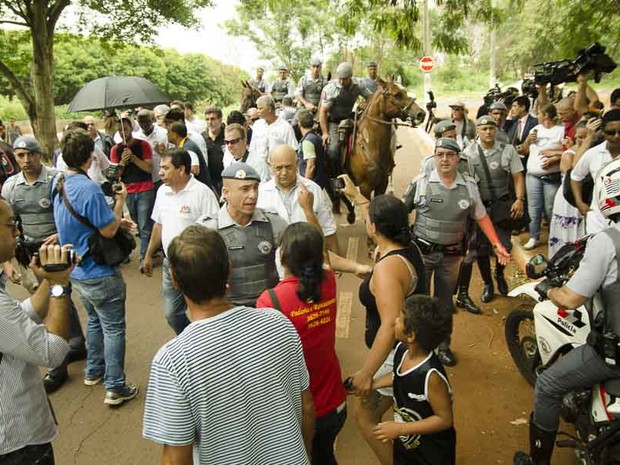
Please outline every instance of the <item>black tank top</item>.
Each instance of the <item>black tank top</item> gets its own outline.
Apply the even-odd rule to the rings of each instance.
[[[370,289],[370,281],[372,277],[372,273],[370,273],[361,284],[359,288],[359,300],[366,308],[365,342],[368,348],[371,348],[381,323],[380,316],[377,307],[375,298]],[[417,294],[427,294],[424,264],[419,250],[416,245],[412,244],[404,248],[392,251],[383,256],[380,260],[392,255],[399,255],[405,258],[413,267],[417,276],[417,284],[408,295]]]
[[[434,415],[427,393],[428,378],[433,371],[439,374],[449,386],[444,367],[432,351],[425,361],[405,373],[399,368],[407,350],[407,346],[399,342],[394,357],[394,378],[393,382],[394,400],[394,415],[395,421],[411,422],[422,420]],[[394,465],[455,465],[456,432],[453,427],[447,430],[432,434],[399,436],[394,442]]]

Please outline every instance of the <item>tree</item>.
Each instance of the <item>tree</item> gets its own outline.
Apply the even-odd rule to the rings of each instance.
[[[7,80],[26,110],[36,135],[41,141],[47,155],[52,154],[56,143],[53,84],[54,52],[54,42],[57,25],[62,13],[70,6],[72,0],[0,0],[0,23],[24,28],[29,34],[32,45],[31,87],[18,78],[5,54],[0,61],[0,74]],[[74,4],[77,8],[78,24],[82,29],[100,33],[105,37],[132,37],[131,41],[137,39],[148,41],[160,25],[175,23],[189,27],[194,25],[194,10],[211,5],[213,0],[169,0],[165,2],[156,2],[148,0],[75,0]]]

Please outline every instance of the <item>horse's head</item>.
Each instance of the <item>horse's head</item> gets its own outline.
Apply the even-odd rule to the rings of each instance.
[[[382,89],[377,92],[381,92],[384,100],[384,112],[387,117],[392,118],[398,118],[404,121],[409,121],[415,126],[420,124],[424,121],[426,114],[424,110],[415,103],[415,98],[409,96],[404,87],[394,81],[393,76],[388,76],[388,80],[384,81],[380,79],[378,81]]]
[[[247,112],[248,109],[256,106],[256,100],[262,95],[260,91],[249,83],[248,81],[241,81],[243,88],[242,92],[241,101],[240,111],[243,113]]]

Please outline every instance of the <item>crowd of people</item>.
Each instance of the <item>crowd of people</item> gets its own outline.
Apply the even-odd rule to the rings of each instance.
[[[620,89],[612,92],[610,107],[602,113],[596,95],[580,75],[577,92],[551,104],[542,86],[536,99],[521,94],[494,102],[472,122],[462,102],[451,102],[451,117],[434,123],[434,152],[422,162],[421,173],[413,178],[402,200],[392,195],[363,196],[342,169],[339,124],[352,116],[355,104],[380,89],[376,63],[370,62],[366,79],[354,79],[351,63],[341,63],[332,82],[323,77],[321,60],[313,59],[306,75],[295,87],[282,66],[273,84],[266,84],[260,67],[251,83],[262,94],[247,112],[232,111],[225,120],[221,108],[209,106],[200,120],[192,103],[176,101],[127,114],[106,114],[102,125],[91,115],[67,125],[50,167],[43,163],[43,149],[35,137],[23,134],[3,146],[5,160],[14,160],[13,172],[3,169],[0,208],[0,342],[1,404],[13,407],[0,410],[0,464],[54,464],[51,442],[57,433],[45,394],[59,389],[68,379],[67,364],[86,359],[83,381],[86,386],[105,385],[104,404],[117,407],[137,397],[140,388],[127,380],[124,368],[126,331],[126,286],[120,263],[131,263],[128,251],[114,261],[99,245],[139,242],[135,256],[144,279],[151,278],[161,255],[162,310],[174,338],[158,351],[152,362],[144,415],[143,437],[162,445],[162,463],[292,463],[335,464],[334,443],[347,418],[347,394],[353,395],[355,419],[364,438],[381,464],[456,464],[451,387],[445,370],[458,362],[450,347],[455,305],[477,315],[483,311],[468,294],[475,260],[484,283],[481,303],[510,292],[504,271],[510,257],[512,234],[529,234],[524,249],[539,246],[543,216],[549,224],[549,254],[586,232],[594,233],[610,225],[596,198],[588,204],[584,180],[620,154]],[[351,273],[360,277],[359,299],[366,311],[365,343],[369,349],[361,366],[344,381],[335,346],[337,299],[335,274]],[[367,233],[377,246],[373,267],[347,259],[339,254],[332,200],[343,194],[361,211]],[[6,281],[24,285],[32,296],[22,303],[10,297]],[[85,335],[70,294],[76,289],[87,316]],[[565,199],[560,185],[570,181],[576,207]],[[519,463],[549,464],[534,453]],[[396,421],[381,421],[391,406]],[[534,415],[533,428],[549,429],[550,421],[538,424]],[[37,367],[51,367],[41,382]],[[333,186],[337,176],[345,187]]]

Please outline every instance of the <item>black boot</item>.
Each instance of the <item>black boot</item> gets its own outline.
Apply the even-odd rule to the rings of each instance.
[[[530,427],[529,431],[530,451],[530,455],[520,451],[514,454],[513,465],[550,465],[557,432],[550,432],[540,429],[532,420],[532,415],[530,415]]]
[[[43,380],[44,387],[47,394],[50,394],[56,391],[67,381],[68,378],[67,363],[66,359],[61,365],[48,371]]]
[[[460,286],[458,290],[456,301],[456,306],[460,308],[465,308],[469,312],[473,314],[481,314],[482,310],[476,305],[468,294],[468,288],[466,287]]]
[[[493,299],[494,295],[494,288],[492,280],[491,282],[487,283],[484,284],[483,288],[483,292],[481,296],[481,300],[483,303],[487,303],[491,301]]]
[[[494,273],[495,278],[498,288],[499,293],[505,296],[508,294],[509,290],[508,285],[505,279],[503,271],[503,267],[500,271],[499,266]]]

